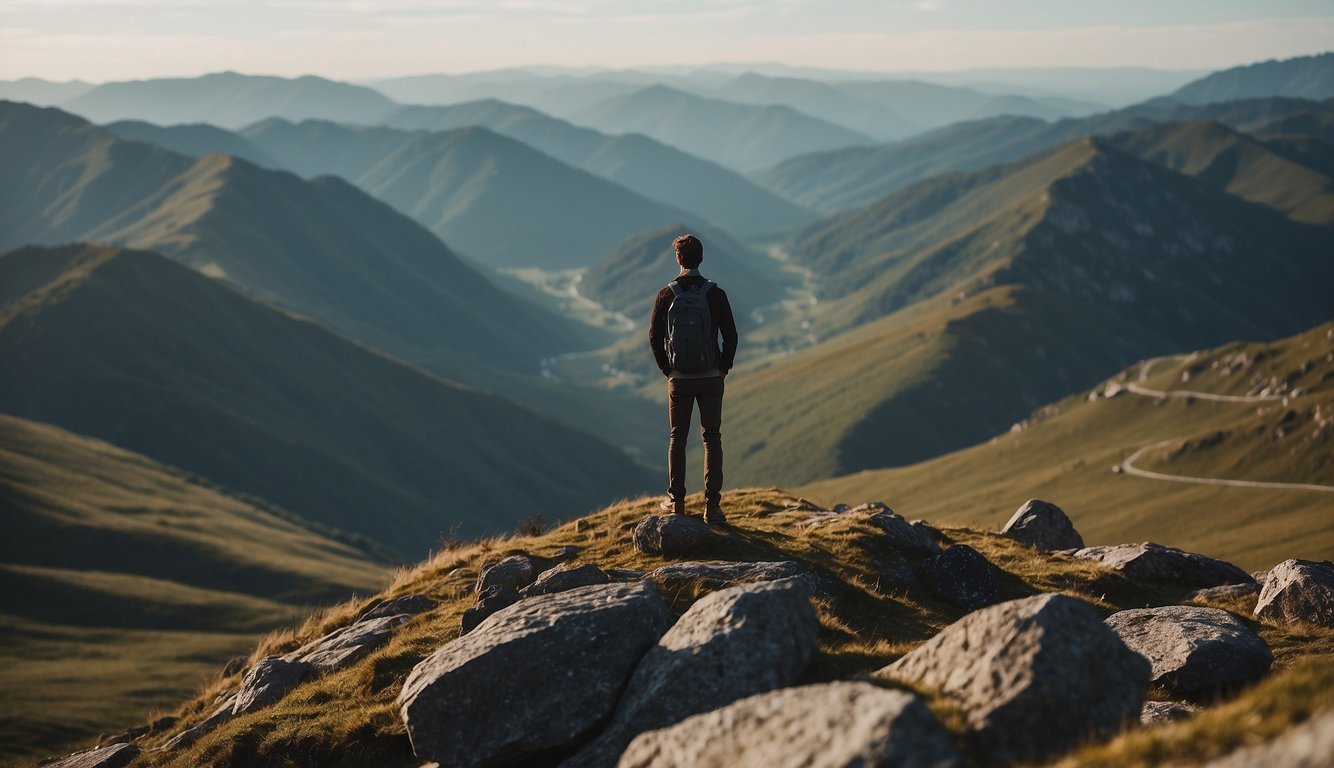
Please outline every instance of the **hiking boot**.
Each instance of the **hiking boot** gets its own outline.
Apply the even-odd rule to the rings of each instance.
[[[663,500],[660,504],[660,508],[664,513],[671,514],[685,514],[685,504],[684,500],[675,500],[669,497]]]
[[[706,510],[703,518],[706,523],[713,525],[723,525],[727,524],[727,519],[721,508],[720,504],[716,502],[711,502],[706,505]]]

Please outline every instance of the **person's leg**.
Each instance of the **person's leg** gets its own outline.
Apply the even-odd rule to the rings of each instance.
[[[697,397],[700,413],[701,431],[705,456],[705,471],[704,475],[706,500],[709,509],[717,508],[721,500],[721,490],[723,482],[723,453],[721,439],[722,402],[724,391],[724,378],[699,379],[700,387]]]
[[[669,483],[668,494],[670,499],[677,504],[677,511],[684,511],[686,460],[686,445],[695,398],[689,380],[669,379],[668,388],[669,404],[669,446],[668,465]]]

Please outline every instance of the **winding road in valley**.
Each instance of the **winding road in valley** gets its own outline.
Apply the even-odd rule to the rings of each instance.
[[[1170,475],[1137,468],[1134,464],[1143,454],[1160,447],[1176,442],[1179,438],[1164,441],[1140,448],[1119,464],[1117,469],[1127,475],[1164,481],[1208,485],[1327,492],[1334,492],[1334,486],[1315,484],[1252,481]],[[1270,402],[1284,400],[1284,395],[1262,395],[1246,396],[1224,395],[1185,390],[1155,390],[1144,387],[1138,383],[1146,380],[1150,370],[1155,363],[1168,358],[1153,358],[1142,363],[1137,381],[1126,384],[1123,390],[1137,395],[1156,398],[1176,397],[1221,402]]]

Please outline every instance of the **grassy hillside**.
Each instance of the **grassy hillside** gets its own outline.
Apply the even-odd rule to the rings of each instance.
[[[440,554],[401,576],[382,595],[426,594],[441,601],[437,607],[404,626],[387,645],[347,669],[303,684],[275,705],[232,720],[184,751],[143,753],[132,766],[299,764],[330,766],[416,766],[394,700],[411,668],[440,645],[457,637],[461,612],[473,602],[471,587],[481,566],[511,553],[549,555],[565,545],[579,547],[578,561],[603,567],[655,568],[669,561],[636,554],[630,545],[630,528],[656,507],[656,500],[637,500],[616,505],[543,535],[485,541]],[[797,499],[776,489],[738,491],[725,496],[735,526],[702,544],[696,557],[734,561],[794,560],[823,578],[829,595],[815,602],[820,622],[819,645],[801,683],[853,678],[868,674],[910,650],[965,613],[922,589],[891,587],[882,581],[883,558],[897,556],[881,532],[859,515],[846,515],[818,527],[807,526],[809,512],[784,510]],[[1104,611],[1180,602],[1186,589],[1137,585],[1096,565],[1058,555],[1045,555],[974,528],[947,528],[942,531],[948,542],[966,543],[984,554],[998,568],[1002,600],[1048,591],[1065,592],[1091,602]],[[1275,628],[1251,623],[1275,651],[1274,677],[1222,704],[1218,711],[1273,734],[1332,703],[1325,687],[1334,639],[1328,630]],[[1163,738],[1164,731],[1130,731],[1111,746],[1137,755],[1144,734],[1160,734],[1156,755],[1179,761],[1196,760],[1234,747],[1241,735],[1203,740],[1188,722],[1175,738]],[[365,603],[356,600],[335,608],[293,634],[274,635],[256,648],[251,657],[283,652],[348,622]],[[179,709],[185,727],[205,717],[213,697],[237,684],[236,677],[222,678]],[[689,583],[668,595],[674,613],[680,614],[709,588]],[[959,719],[946,700],[929,701],[947,727],[958,728]],[[1074,764],[1097,760],[1093,753],[1076,753]],[[140,741],[147,749],[163,742],[166,735]],[[1287,697],[1287,706],[1270,706],[1275,695]]]
[[[195,157],[217,153],[230,155],[262,167],[278,169],[282,167],[277,161],[238,133],[205,123],[165,126],[138,120],[121,120],[102,126],[109,132],[121,139],[154,144],[179,154]]]
[[[787,230],[814,221],[815,214],[758,186],[734,171],[641,134],[609,135],[560,120],[533,109],[490,99],[437,107],[404,107],[385,120],[388,125],[405,129],[441,131],[479,125],[525,143],[565,163],[607,179],[651,199],[661,201],[743,236]]]
[[[663,85],[655,85],[627,95],[609,98],[580,112],[574,121],[611,133],[641,133],[701,157],[741,171],[760,169],[800,154],[873,142],[869,137],[815,116],[811,116],[785,106],[753,106],[695,96]]]
[[[492,394],[466,389],[344,340],[310,323],[248,300],[222,284],[154,254],[99,246],[73,246],[60,249],[25,248],[0,258],[3,283],[35,286],[0,310],[0,356],[16,364],[0,384],[0,410],[95,436],[273,501],[305,518],[363,534],[411,554],[427,551],[454,525],[464,532],[502,531],[537,513],[559,520],[590,506],[650,487],[649,474],[619,451],[584,432],[563,427]]]
[[[398,106],[393,101],[371,89],[314,76],[287,78],[220,72],[193,78],[169,78],[105,83],[60,103],[61,108],[100,123],[131,119],[166,125],[205,122],[233,129],[273,116],[296,120],[316,118],[352,122],[375,122]]]
[[[873,497],[931,519],[995,527],[1003,524],[1023,500],[1035,497],[1060,502],[1090,545],[1151,539],[1226,558],[1248,569],[1266,568],[1287,557],[1334,559],[1334,493],[1294,488],[1229,486],[1133,476],[1113,469],[1138,453],[1131,466],[1165,475],[1262,482],[1319,484],[1334,488],[1334,468],[1330,448],[1334,418],[1334,324],[1325,323],[1307,332],[1271,343],[1234,343],[1205,352],[1134,365],[1111,379],[1112,390],[1102,385],[1042,408],[1010,430],[974,446],[911,466],[861,472],[804,486],[800,492],[827,503]],[[1256,398],[1232,402],[1185,396],[1185,391]],[[1159,397],[1136,394],[1126,389],[1130,383],[1158,392],[1178,391],[1178,396]]]
[[[290,169],[306,177],[335,173],[408,215],[467,255],[492,267],[536,267],[553,270],[586,265],[620,241],[640,231],[668,224],[686,215],[683,211],[645,198],[610,181],[562,163],[518,141],[477,126],[441,133],[380,128],[352,128],[315,120],[296,124],[271,119],[247,129],[243,135]]]
[[[230,658],[246,651],[260,634],[302,618],[312,606],[378,590],[388,579],[387,566],[345,534],[317,529],[273,507],[230,494],[195,477],[103,442],[35,422],[0,414],[0,507],[7,533],[0,542],[0,633],[5,641],[0,652],[0,761],[30,761],[56,752],[64,744],[133,725],[147,711],[169,709]]]
[[[1271,60],[1215,72],[1183,86],[1171,94],[1172,98],[1186,103],[1201,104],[1273,96],[1315,99],[1334,98],[1334,51],[1313,56],[1305,56],[1282,60]]]

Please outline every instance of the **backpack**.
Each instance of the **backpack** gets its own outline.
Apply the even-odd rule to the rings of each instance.
[[[685,373],[701,373],[716,368],[718,364],[718,351],[714,339],[710,338],[711,316],[706,295],[716,284],[710,280],[691,289],[673,281],[669,286],[674,296],[667,313],[666,351],[672,369]]]

